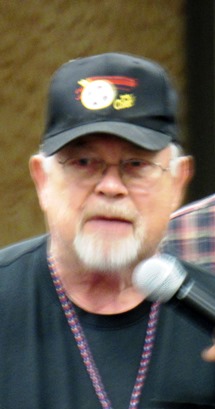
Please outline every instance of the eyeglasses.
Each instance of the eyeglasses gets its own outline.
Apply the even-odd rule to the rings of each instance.
[[[101,159],[93,157],[79,157],[75,158],[58,159],[58,163],[63,166],[68,176],[87,183],[98,183],[105,174],[108,168],[114,166],[118,167],[122,180],[126,185],[135,186],[141,186],[145,187],[154,185],[161,177],[163,173],[169,171],[170,167],[164,168],[161,164],[146,160],[137,158],[133,158],[126,160],[122,160],[117,164],[108,163]]]

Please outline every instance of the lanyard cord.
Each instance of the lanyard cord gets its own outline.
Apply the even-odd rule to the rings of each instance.
[[[94,388],[97,396],[103,409],[112,409],[112,406],[106,392],[98,370],[95,363],[86,338],[73,305],[66,295],[65,291],[59,278],[56,269],[54,258],[50,255],[48,258],[48,263],[52,279],[58,296],[69,325],[74,337],[81,356]],[[156,302],[152,304],[149,316],[144,344],[141,357],[138,371],[131,397],[129,407],[128,409],[137,409],[147,374],[154,344],[158,319],[159,309],[160,304]]]

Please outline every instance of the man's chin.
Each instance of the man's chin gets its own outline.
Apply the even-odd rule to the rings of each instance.
[[[74,243],[74,247],[77,255],[79,259],[84,265],[88,270],[94,270],[104,272],[122,271],[122,269],[126,269],[130,266],[134,265],[138,262],[140,250],[140,243],[134,237],[130,238],[114,239],[110,240],[109,238],[101,240],[101,238],[96,237],[92,237],[82,234],[78,234],[75,239]]]

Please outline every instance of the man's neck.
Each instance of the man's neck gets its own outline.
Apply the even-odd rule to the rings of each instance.
[[[70,286],[71,285],[66,285],[65,290],[68,296],[75,304],[84,309],[90,312],[98,314],[115,314],[124,312],[129,310],[135,307],[143,301],[143,296],[138,293],[131,285],[120,289],[119,285],[115,286],[114,282],[110,280],[105,280],[97,277],[96,284],[91,281],[85,282]]]
[[[118,314],[129,310],[135,307],[142,302],[144,298],[143,295],[139,294],[133,286],[131,281],[132,269],[121,272],[107,272],[89,271],[74,260],[74,262],[64,263],[61,258],[55,256],[54,251],[52,254],[57,275],[61,281],[67,296],[72,301],[78,306],[90,312],[98,314]]]

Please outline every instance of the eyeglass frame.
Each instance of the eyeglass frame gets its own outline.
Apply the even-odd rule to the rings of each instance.
[[[134,186],[139,185],[145,186],[149,186],[153,185],[153,177],[150,181],[143,177],[146,175],[135,176],[125,172],[123,168],[125,165],[133,162],[142,163],[146,164],[151,166],[151,169],[155,168],[160,170],[160,172],[154,181],[156,183],[161,177],[163,173],[171,170],[171,164],[172,160],[170,161],[170,165],[167,167],[163,167],[160,163],[151,161],[146,159],[136,158],[132,158],[119,161],[120,162],[116,164],[112,163],[109,163],[102,159],[95,157],[88,157],[85,155],[79,157],[73,158],[67,158],[63,160],[57,158],[57,162],[64,167],[68,166],[68,162],[73,165],[75,162],[83,160],[94,160],[100,167],[94,175],[90,178],[90,182],[93,183],[93,176],[98,176],[94,183],[98,184],[110,166],[118,166],[120,174],[122,180],[125,185]],[[80,175],[80,172],[76,172],[76,176],[81,176],[81,179],[86,181],[87,173],[87,169],[83,169],[83,175]],[[129,183],[129,181],[125,182],[126,176],[131,179]],[[143,183],[147,181],[150,183]],[[136,182],[139,181],[140,183]],[[75,168],[72,169],[75,170]],[[75,171],[74,174],[75,177]]]

